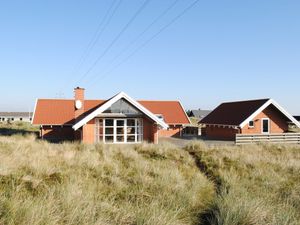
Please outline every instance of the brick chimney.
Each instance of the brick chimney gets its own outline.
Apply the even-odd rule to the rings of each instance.
[[[75,115],[75,119],[76,119],[81,115],[84,113],[84,99],[85,89],[83,88],[78,87],[74,89],[74,94],[75,102],[74,100]]]

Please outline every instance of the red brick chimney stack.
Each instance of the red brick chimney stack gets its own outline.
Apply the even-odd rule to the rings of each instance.
[[[74,89],[74,96],[75,100],[74,104],[75,112],[75,119],[76,119],[81,115],[84,113],[84,99],[85,89],[83,88],[78,87]]]

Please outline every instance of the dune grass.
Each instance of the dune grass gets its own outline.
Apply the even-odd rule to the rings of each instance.
[[[246,225],[251,224],[293,225],[300,224],[300,146],[276,145],[254,145],[235,147],[213,147],[209,148],[202,143],[192,143],[185,149],[196,158],[198,164],[201,169],[218,187],[218,195],[214,200],[211,210],[207,215],[208,224],[237,225],[245,224]]]
[[[0,122],[0,135],[3,135],[8,136],[20,134],[21,135],[29,134],[33,134],[38,135],[39,131],[39,126],[34,126],[30,124],[32,123],[19,121],[15,122],[10,122],[4,121],[6,122]]]
[[[252,225],[268,224],[289,225],[300,224],[300,146],[266,145],[230,146],[207,146],[202,142],[191,142],[184,150],[166,142],[159,145],[146,144],[136,145],[87,145],[76,143],[53,144],[36,139],[35,133],[38,128],[22,123],[0,125],[8,136],[0,136],[0,224],[31,224],[35,225],[46,224],[137,224],[177,224]]]
[[[113,145],[86,145],[75,143],[52,144],[35,139],[34,135],[24,136],[19,135],[7,137],[0,135],[0,224],[137,224],[200,224],[202,215],[207,211],[215,195],[214,185],[199,171],[192,157],[187,152],[167,144],[157,146],[149,144],[121,146]]]

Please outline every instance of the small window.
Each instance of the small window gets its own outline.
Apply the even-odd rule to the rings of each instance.
[[[161,114],[156,114],[156,115],[158,118],[159,119],[163,121],[164,121],[164,116]]]
[[[20,121],[24,120],[22,119],[24,118],[20,118]]]
[[[249,121],[249,127],[252,128],[254,127],[254,121],[252,120],[253,121]]]

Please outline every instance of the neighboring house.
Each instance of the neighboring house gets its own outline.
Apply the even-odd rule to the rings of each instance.
[[[203,126],[197,123],[211,112],[211,110],[203,110],[199,109],[197,110],[192,110],[188,111],[188,117],[189,115],[191,122],[192,120],[193,125],[186,126],[183,132],[185,136],[200,136],[204,134],[202,132]]]
[[[267,134],[288,132],[288,124],[291,122],[300,128],[300,123],[276,102],[271,99],[263,99],[259,100],[256,100],[233,102],[224,103],[220,105],[207,116],[198,123],[205,125],[205,133],[208,138],[234,140],[236,134]]]
[[[33,124],[41,126],[40,134],[42,138],[48,139],[53,141],[70,140],[80,140],[85,143],[94,143],[98,142],[111,143],[139,143],[143,141],[147,141],[157,143],[159,137],[181,136],[182,130],[185,124],[191,124],[180,102],[178,101],[137,101],[122,92],[107,100],[85,100],[84,95],[84,89],[80,88],[75,88],[75,99],[37,99],[33,120]]]
[[[188,115],[189,117],[193,117],[198,119],[200,120],[207,116],[211,111],[212,110],[204,110],[198,109],[200,110],[191,110]]]
[[[31,112],[0,112],[0,121],[3,122],[8,121],[13,122],[20,121],[27,122],[31,122],[32,120],[33,113]]]

